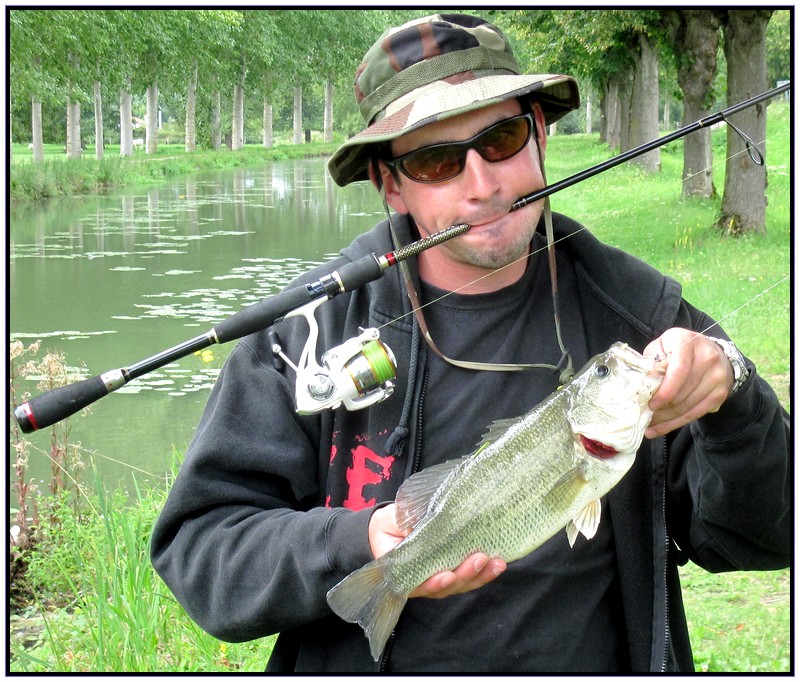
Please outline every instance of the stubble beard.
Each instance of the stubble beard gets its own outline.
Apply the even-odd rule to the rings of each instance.
[[[492,234],[487,235],[490,239],[488,245],[481,248],[470,246],[458,239],[454,240],[450,250],[462,262],[485,270],[496,270],[507,266],[527,256],[530,248],[530,244],[536,229],[538,221],[534,222],[529,219],[518,232],[510,238],[497,229],[499,239],[495,242],[491,240]]]

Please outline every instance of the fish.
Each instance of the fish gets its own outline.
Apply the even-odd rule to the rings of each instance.
[[[593,357],[576,376],[523,416],[493,423],[473,454],[426,468],[407,479],[396,494],[396,521],[406,537],[390,551],[349,574],[327,592],[327,602],[334,613],[347,622],[360,624],[369,642],[371,654],[378,661],[406,603],[409,593],[433,574],[459,566],[471,553],[479,552],[511,562],[529,554],[564,528],[571,548],[580,534],[591,540],[599,526],[601,511],[600,499],[612,489],[630,469],[653,413],[647,405],[663,379],[663,364],[655,358],[646,358],[625,343],[616,342],[606,351]]]

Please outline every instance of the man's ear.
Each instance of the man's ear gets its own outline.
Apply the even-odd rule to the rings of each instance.
[[[532,109],[536,124],[536,132],[539,144],[539,147],[543,154],[546,148],[547,138],[547,133],[544,113],[539,103],[534,102]]]
[[[400,181],[385,165],[382,161],[376,160],[369,164],[368,168],[370,180],[379,192],[383,189],[387,204],[397,212],[403,214],[409,213],[400,193]]]

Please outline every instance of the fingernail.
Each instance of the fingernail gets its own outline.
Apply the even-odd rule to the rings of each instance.
[[[475,571],[478,572],[482,571],[488,563],[488,559],[481,557],[474,560],[473,566]]]

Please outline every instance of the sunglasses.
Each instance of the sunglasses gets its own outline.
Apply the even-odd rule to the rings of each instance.
[[[502,120],[465,141],[443,143],[426,146],[400,156],[384,160],[385,165],[392,169],[396,169],[412,180],[421,183],[436,183],[445,181],[457,176],[464,170],[468,150],[473,149],[486,161],[494,163],[509,159],[521,151],[530,140],[534,124],[532,114],[528,113]]]

